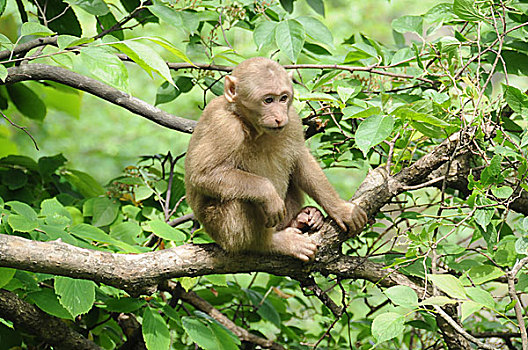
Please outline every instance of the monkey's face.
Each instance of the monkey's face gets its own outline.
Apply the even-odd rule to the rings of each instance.
[[[270,134],[280,133],[289,123],[289,109],[291,105],[293,97],[293,93],[291,85],[288,80],[276,79],[272,80],[254,79],[256,80],[246,82],[249,84],[240,84],[240,96],[238,103],[243,105],[245,112],[245,116],[258,131]]]
[[[236,68],[231,76],[225,76],[224,94],[227,101],[235,104],[240,115],[260,133],[275,134],[279,133],[288,125],[289,119],[289,109],[291,105],[293,97],[293,92],[291,76],[281,67],[274,62],[258,59],[256,60],[247,60]]]
[[[258,101],[258,106],[255,110],[257,113],[257,123],[261,130],[267,133],[277,133],[283,130],[289,121],[288,110],[291,104],[291,93],[287,91],[283,91],[281,94],[271,93],[263,94]]]

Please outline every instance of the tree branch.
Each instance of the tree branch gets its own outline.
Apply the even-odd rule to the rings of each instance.
[[[37,47],[49,45],[57,45],[57,36],[51,36],[49,37],[43,37],[33,40],[27,42],[16,46],[13,50],[4,50],[0,51],[0,61],[20,54],[25,53]]]
[[[200,297],[193,291],[185,291],[179,283],[170,282],[162,286],[161,289],[170,292],[173,296],[182,300],[192,305],[196,308],[209,315],[221,324],[233,332],[238,337],[242,340],[258,345],[264,348],[268,348],[278,350],[284,350],[283,346],[267,339],[257,336],[249,332],[245,329],[236,325],[236,324],[208,302]]]
[[[15,294],[6,290],[0,289],[0,317],[13,322],[14,326],[36,336],[40,339],[58,350],[69,350],[73,349],[86,350],[103,350],[98,345],[82,336],[71,328],[58,318],[50,315],[40,310],[33,305],[21,299]]]
[[[10,84],[30,80],[48,80],[67,85],[76,89],[87,92],[126,109],[132,112],[168,128],[187,133],[192,133],[196,122],[191,120],[175,116],[115,88],[109,86],[99,81],[59,67],[41,64],[29,64],[25,65],[8,68],[8,75],[3,84]]]

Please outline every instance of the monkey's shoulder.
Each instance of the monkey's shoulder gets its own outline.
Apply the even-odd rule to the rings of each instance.
[[[204,110],[192,135],[190,144],[194,147],[198,147],[204,152],[204,148],[212,150],[216,153],[222,153],[222,150],[231,151],[238,148],[244,143],[245,137],[245,132],[244,127],[240,121],[229,108],[228,104],[224,97],[220,96],[211,101]]]

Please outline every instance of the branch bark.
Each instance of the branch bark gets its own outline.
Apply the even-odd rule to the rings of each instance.
[[[59,67],[41,64],[27,64],[25,65],[8,68],[8,75],[3,84],[11,84],[23,81],[32,80],[47,80],[57,82],[94,95],[112,103],[122,107],[132,112],[168,128],[187,133],[192,133],[197,121],[191,120],[175,116],[162,110],[126,93],[105,84],[99,81]]]

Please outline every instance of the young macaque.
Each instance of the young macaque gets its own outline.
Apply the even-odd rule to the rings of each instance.
[[[340,199],[304,143],[302,124],[292,105],[293,97],[292,78],[281,65],[269,59],[259,57],[246,60],[237,66],[225,80],[224,95],[217,97],[207,105],[191,137],[185,163],[186,199],[207,233],[227,252],[257,251],[284,254],[306,261],[314,258],[317,248],[315,242],[301,231],[320,228],[323,221],[322,213],[314,207],[306,207],[301,211],[304,192],[314,199],[342,229],[354,232],[361,231],[367,220],[367,214],[358,206]]]

